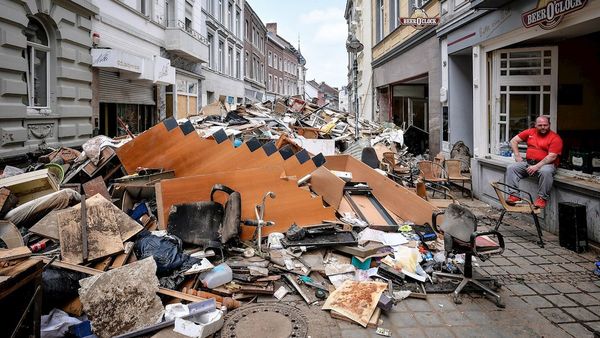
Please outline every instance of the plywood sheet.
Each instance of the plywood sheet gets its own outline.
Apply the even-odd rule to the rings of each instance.
[[[325,310],[333,310],[342,315],[347,317],[366,328],[376,308],[381,295],[387,288],[387,284],[379,282],[361,282],[346,280],[341,287],[330,294],[322,308]]]
[[[404,220],[409,220],[418,224],[431,223],[432,213],[438,209],[409,190],[377,172],[365,164],[347,155],[339,155],[335,156],[327,156],[325,165],[328,169],[352,172],[353,177],[352,182],[367,182],[373,193],[385,208]]]
[[[144,228],[99,194],[91,197],[86,200],[88,231],[88,238],[89,260],[92,260],[123,251],[123,241],[127,240]],[[81,219],[81,205],[76,206],[60,211],[57,215],[59,237],[61,244],[61,251],[64,260],[68,262],[78,264],[82,262],[82,246],[80,219]]]
[[[336,209],[338,208],[343,195],[343,191],[345,184],[345,182],[339,178],[328,169],[325,167],[319,167],[311,173],[311,177],[310,184],[313,191],[323,197],[323,200]]]
[[[223,184],[241,193],[242,219],[256,219],[254,208],[256,204],[260,204],[265,193],[272,190],[278,196],[274,199],[267,199],[265,210],[265,220],[275,221],[276,225],[263,228],[263,237],[272,232],[285,232],[293,222],[301,226],[321,223],[325,219],[335,219],[335,209],[323,207],[323,203],[321,197],[313,198],[309,192],[298,188],[295,180],[280,179],[281,171],[279,167],[267,167],[242,170],[164,180],[157,184],[157,201],[162,225],[166,224],[168,213],[171,206],[176,204],[210,200],[210,192],[214,184]],[[248,239],[252,237],[255,227],[242,226],[242,239]],[[215,195],[218,202],[224,202],[219,195]]]
[[[58,240],[59,238],[57,217],[56,216],[60,210],[53,210],[45,216],[33,226],[28,230],[31,232],[51,239]]]
[[[97,194],[100,194],[108,200],[110,200],[110,196],[106,185],[101,175],[87,182],[82,185],[84,191],[87,196],[93,196]]]
[[[19,199],[18,204],[19,205],[59,190],[59,185],[55,177],[47,169],[44,169],[0,179],[0,187],[6,187]]]

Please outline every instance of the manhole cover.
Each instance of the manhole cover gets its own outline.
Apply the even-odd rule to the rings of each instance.
[[[302,314],[298,308],[284,304],[257,304],[255,305],[245,306],[230,313],[225,317],[225,321],[220,333],[220,338],[251,338],[258,337],[281,338],[291,337],[298,338],[303,338],[307,336],[308,328],[308,322],[306,317]]]

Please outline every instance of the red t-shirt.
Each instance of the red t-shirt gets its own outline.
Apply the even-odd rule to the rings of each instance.
[[[563,142],[558,134],[550,130],[544,135],[538,133],[536,128],[531,128],[521,132],[517,136],[527,143],[526,159],[540,161],[548,155],[549,152],[561,155],[563,146]],[[559,165],[559,156],[554,162],[555,167]]]

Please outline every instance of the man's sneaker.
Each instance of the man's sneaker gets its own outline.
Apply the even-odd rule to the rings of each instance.
[[[546,200],[540,197],[538,197],[534,203],[534,206],[541,209],[545,208],[547,202],[546,201]]]
[[[506,203],[510,205],[513,205],[522,200],[518,197],[513,195],[511,195],[506,199]]]

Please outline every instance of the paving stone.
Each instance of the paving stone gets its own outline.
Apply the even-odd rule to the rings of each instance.
[[[384,322],[390,322],[394,326],[398,328],[403,328],[401,329],[412,327],[417,327],[418,325],[415,320],[411,313],[405,312],[399,313],[401,312],[390,312],[383,315],[384,318],[388,317],[389,321],[384,319]]]
[[[584,323],[584,326],[588,327],[590,330],[600,332],[600,321],[596,321],[598,322],[588,322]]]
[[[522,267],[525,266],[531,265],[531,262],[528,260],[524,258],[519,256],[520,257],[509,257],[508,259],[518,266]]]
[[[551,255],[555,254],[547,249],[541,248],[537,247],[539,248],[535,248],[529,249],[533,252],[538,255],[543,256]]]
[[[554,294],[558,294],[559,292],[547,283],[527,283],[528,286],[539,294],[543,295]]]
[[[509,249],[505,249],[501,256],[506,257],[518,257],[519,255],[513,251]]]
[[[419,324],[423,326],[439,326],[447,324],[442,320],[442,319],[439,314],[438,314],[434,312],[416,312],[413,314],[418,324]]]
[[[573,300],[581,305],[586,306],[598,305],[599,303],[598,299],[597,299],[590,295],[586,293],[575,293],[571,294],[567,294],[566,296]]]
[[[405,305],[408,310],[413,312],[432,311],[433,311],[433,307],[426,301],[419,299],[418,299],[409,298],[402,301]]]
[[[571,272],[578,272],[587,271],[585,268],[580,265],[573,263],[568,263],[566,264],[561,264],[561,267]]]
[[[536,295],[532,296],[525,296],[521,298],[523,300],[534,307],[537,308],[552,307],[553,305],[543,297]]]
[[[551,283],[550,285],[555,289],[561,293],[575,293],[579,292],[579,289],[578,289],[574,286],[568,283]]]
[[[449,329],[458,337],[465,338],[476,338],[485,337],[490,338],[503,337],[499,332],[495,330],[491,330],[487,327],[476,326],[474,327],[453,327]]]
[[[418,328],[406,328],[394,333],[393,336],[394,338],[399,337],[413,338],[416,337],[424,337],[425,335],[424,331],[422,329]]]
[[[589,293],[589,295],[597,299],[598,300],[600,300],[600,292],[595,292],[597,293]]]
[[[527,260],[534,264],[549,264],[552,263],[545,258],[540,256],[533,256],[531,257],[527,257]]]
[[[528,235],[527,237],[523,236],[527,241],[528,242],[521,243],[522,246],[527,249],[532,249],[539,248],[539,246],[536,242],[538,241],[538,236],[536,235]]]
[[[430,304],[433,309],[438,312],[444,311],[448,311],[457,310],[457,306],[450,295],[429,295],[427,300]]]
[[[543,274],[548,272],[541,266],[535,265],[529,265],[527,266],[522,266],[522,268],[526,270],[531,274]]]
[[[522,310],[526,309],[527,310],[531,310],[531,306],[527,303],[522,300],[521,298],[513,296],[514,297],[505,297],[502,295],[503,296],[503,300],[505,304],[507,309],[516,310]],[[505,312],[509,317],[507,318],[513,318],[514,314],[510,312]],[[488,300],[487,301],[490,307],[495,305],[496,304],[492,301]],[[499,311],[495,314],[502,313],[502,311]]]
[[[570,256],[575,253],[574,252],[561,247],[557,247],[559,248],[548,248],[548,251],[558,255],[568,255]]]
[[[529,295],[534,295],[536,291],[534,291],[525,285],[523,284],[509,284],[511,285],[506,285],[505,287],[510,290],[516,295],[520,296]]]
[[[361,338],[370,337],[365,335],[369,334],[368,333],[364,328],[360,327],[356,328],[343,330],[341,332],[342,337],[346,338]]]
[[[578,320],[583,321],[590,321],[599,320],[600,318],[594,314],[583,307],[578,307],[572,308],[568,307],[564,307],[563,310],[568,313],[573,317]]]
[[[529,250],[524,248],[520,248],[522,249],[518,249],[512,250],[520,256],[523,257],[536,256],[536,254]]]
[[[543,256],[544,258],[553,263],[560,264],[566,263],[570,263],[570,261],[563,257],[558,255],[551,255],[547,256]]]
[[[574,255],[572,251],[570,254],[565,255],[571,262],[578,263],[593,263],[592,260],[589,259],[583,256],[575,254]]]
[[[457,336],[447,327],[429,327],[424,331],[427,335],[427,337],[434,338],[452,338]]]
[[[568,324],[559,324],[559,328],[560,327],[568,333],[575,337],[580,338],[589,337],[593,337],[593,333],[586,328],[582,325],[578,323],[570,323]]]
[[[523,275],[529,273],[529,271],[528,270],[518,266],[504,266],[503,268],[508,274],[515,275]]]
[[[576,285],[577,288],[584,291],[589,292],[600,292],[600,287],[594,283],[592,282],[577,282]]]
[[[575,320],[568,314],[563,311],[559,308],[544,308],[536,310],[540,313],[540,314],[549,320],[554,323],[564,323],[575,322]]]
[[[554,304],[559,307],[576,306],[578,305],[563,295],[546,295],[545,298]]]
[[[489,321],[490,321],[490,317],[483,311],[479,310],[471,310],[469,311],[462,311],[463,315],[470,319],[472,321],[479,324],[480,325]]]
[[[594,306],[590,306],[586,307],[588,310],[597,315],[600,316],[600,305],[596,305]]]
[[[477,325],[478,323],[465,316],[464,312],[454,311],[450,311],[446,312],[442,312],[440,315],[444,322],[449,325],[456,326],[462,326]]]
[[[567,270],[563,268],[559,265],[555,264],[548,264],[544,265],[541,265],[542,268],[546,270],[546,271],[554,274],[563,273],[567,272]]]
[[[514,251],[514,250],[521,249],[525,249],[522,246],[517,243],[513,243],[515,242],[511,243],[505,243],[505,248],[511,250],[516,254],[519,254]]]
[[[491,261],[498,266],[507,266],[514,265],[513,262],[512,262],[505,258],[499,257],[495,258],[491,258],[490,261]]]

